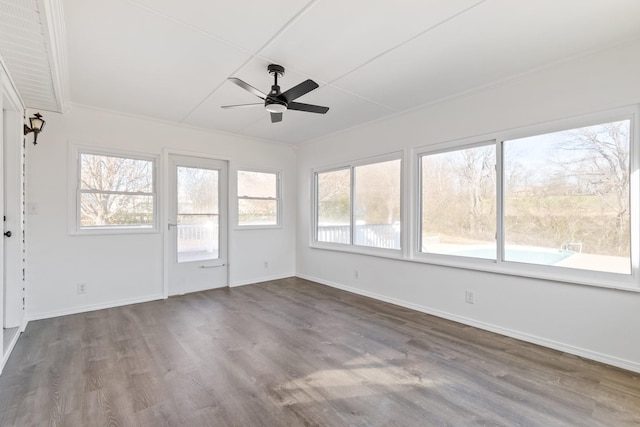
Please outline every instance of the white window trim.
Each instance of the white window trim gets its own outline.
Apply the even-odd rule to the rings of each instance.
[[[90,235],[148,234],[159,234],[160,212],[160,197],[158,189],[158,183],[159,175],[158,171],[159,159],[158,155],[80,144],[69,144],[69,163],[68,180],[69,184],[68,205],[68,234],[77,236]],[[151,227],[125,226],[86,228],[80,226],[80,154],[88,154],[117,157],[148,161],[152,161],[153,177],[153,193],[124,193],[128,194],[136,194],[153,195],[153,223]],[[112,192],[120,194],[122,192]]]
[[[283,229],[282,214],[282,208],[283,204],[282,199],[282,171],[280,170],[239,167],[235,173],[236,183],[235,181],[236,204],[235,208],[236,212],[235,219],[234,230],[249,230],[272,229]],[[253,172],[276,175],[276,198],[265,198],[245,196],[238,196],[238,172]],[[277,205],[276,224],[259,224],[243,225],[239,224],[240,215],[239,202],[240,199],[251,200],[275,200]]]
[[[396,153],[311,169],[311,222],[309,242],[310,248],[345,252],[440,266],[546,280],[563,283],[600,287],[640,293],[640,105],[624,107],[511,129],[498,131],[472,137],[407,148],[404,158]],[[631,275],[623,274],[502,261],[504,251],[503,204],[502,150],[504,141],[528,137],[627,119],[631,119],[630,136],[630,202]],[[475,147],[496,144],[496,223],[498,255],[496,260],[424,253],[420,251],[421,189],[420,158],[424,155]],[[402,240],[403,246],[401,251],[325,242],[317,242],[317,174],[385,160],[401,158],[403,160],[402,171]]]
[[[407,224],[404,205],[405,179],[405,154],[402,150],[394,152],[341,163],[330,166],[311,169],[311,195],[311,221],[309,246],[313,248],[324,249],[396,259],[405,259]],[[354,168],[394,160],[401,160],[401,166],[400,212],[401,224],[400,239],[401,245],[400,249],[381,248],[369,246],[357,245],[353,243],[354,205],[355,201],[354,194]],[[318,222],[318,207],[317,202],[318,192],[317,177],[319,173],[326,173],[346,169],[350,170],[350,190],[351,194],[350,201],[350,243],[321,242],[317,240]]]

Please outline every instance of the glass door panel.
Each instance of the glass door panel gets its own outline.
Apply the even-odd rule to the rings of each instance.
[[[218,259],[220,255],[219,250],[219,228],[220,224],[219,205],[219,170],[177,166],[177,226],[178,230],[177,243],[177,263]]]

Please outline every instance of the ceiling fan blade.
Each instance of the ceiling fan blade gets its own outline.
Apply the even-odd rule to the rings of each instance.
[[[226,109],[240,108],[247,107],[264,106],[264,103],[253,103],[249,104],[245,104],[229,105],[221,106],[221,108]]]
[[[237,85],[253,94],[258,97],[264,100],[264,98],[265,100],[267,95],[262,92],[249,84],[238,78],[232,77],[228,78],[228,80],[229,80]]]
[[[289,102],[287,108],[289,110],[294,110],[308,112],[323,114],[327,113],[329,107],[307,104],[295,102]]]
[[[271,122],[274,123],[282,121],[282,119],[283,113],[270,113],[271,117]]]
[[[281,96],[285,98],[286,102],[289,103],[294,100],[319,87],[317,83],[309,79],[293,87],[281,94]]]

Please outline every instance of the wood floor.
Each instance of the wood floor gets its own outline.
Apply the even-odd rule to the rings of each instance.
[[[305,281],[293,278],[238,288],[208,291],[148,303],[31,322],[15,348],[0,379],[0,426],[338,426],[640,426],[640,375]]]

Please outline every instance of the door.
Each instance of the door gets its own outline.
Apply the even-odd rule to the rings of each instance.
[[[169,234],[168,287],[168,295],[176,295],[226,286],[228,282],[227,269],[227,164],[223,161],[189,156],[169,155],[170,175],[169,189],[170,194],[167,230]]]
[[[4,268],[5,258],[5,244],[3,239],[3,243],[0,247],[0,276],[2,279],[2,294],[0,297],[0,315],[3,325],[3,333],[0,339],[0,353],[3,357],[1,360],[4,360],[5,349],[3,344],[8,341],[7,332],[8,327],[6,319],[7,289],[7,285]],[[7,139],[7,113],[3,107],[4,103],[4,92],[0,98],[0,112],[2,112],[2,116],[0,116],[0,213],[5,214],[4,203],[4,170],[5,156],[4,149]],[[5,233],[6,225],[5,226],[6,217],[5,215],[2,227],[2,232]],[[2,81],[2,75],[0,75],[0,89]],[[3,362],[0,366],[0,372],[3,365]]]
[[[23,132],[24,112],[17,95],[10,86],[1,83],[8,82],[0,76],[0,138],[0,213],[3,217],[2,239],[3,243],[0,247],[0,277],[2,281],[2,292],[0,292],[0,316],[3,326],[2,336],[0,336],[0,371],[19,335],[20,329],[24,324],[23,242],[22,236],[23,224],[23,169],[24,155],[23,146],[24,136]]]
[[[4,135],[2,171],[3,169],[3,212],[4,234],[3,241],[4,325],[5,329],[15,329],[21,324],[24,314],[22,272],[22,192],[21,179],[22,171],[20,143],[22,139],[20,133],[22,122],[22,114],[18,112],[4,109]]]

